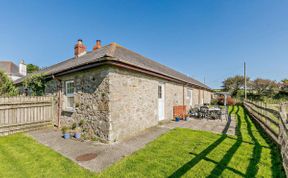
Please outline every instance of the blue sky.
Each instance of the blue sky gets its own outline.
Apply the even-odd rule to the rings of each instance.
[[[1,0],[0,5],[1,22],[0,27],[0,60],[11,60],[18,64],[20,59],[24,59],[26,63],[32,63],[42,67],[51,65],[73,56],[73,47],[78,38],[82,38],[89,51],[98,39],[102,40],[103,45],[115,42],[130,49],[197,79],[203,82],[205,78],[208,85],[214,88],[219,88],[223,79],[230,76],[243,73],[243,62],[247,61],[248,75],[253,78],[259,77],[280,80],[288,76],[288,1],[284,0],[188,0],[171,1],[165,0],[128,0],[84,1],[74,0],[25,1]]]

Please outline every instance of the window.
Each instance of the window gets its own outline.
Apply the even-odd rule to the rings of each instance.
[[[66,108],[69,109],[75,108],[74,107],[74,81],[66,81],[66,86],[65,84],[66,88],[65,86],[66,92],[65,91],[66,96]]]
[[[161,99],[162,99],[162,85],[158,85],[158,98]]]

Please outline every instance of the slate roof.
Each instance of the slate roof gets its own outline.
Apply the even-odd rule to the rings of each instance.
[[[201,87],[211,90],[208,86],[194,79],[172,69],[159,63],[134,52],[123,47],[115,43],[111,43],[111,44],[104,46],[100,48],[95,51],[87,52],[87,54],[77,58],[74,57],[49,67],[41,70],[38,72],[45,73],[45,75],[49,75],[56,74],[60,72],[86,65],[101,61],[118,61],[134,66],[138,67],[142,69],[158,73],[176,79]],[[20,79],[15,81],[15,83],[19,83],[23,81],[24,77]],[[106,56],[112,58],[102,58]]]

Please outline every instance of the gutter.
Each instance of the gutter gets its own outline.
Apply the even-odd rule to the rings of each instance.
[[[103,65],[110,65],[127,69],[135,71],[142,73],[159,78],[178,83],[179,84],[194,87],[194,88],[206,90],[211,92],[213,91],[209,88],[206,88],[199,86],[195,84],[189,83],[183,80],[173,77],[157,72],[152,71],[148,69],[146,69],[130,64],[117,60],[113,59],[109,59],[107,60],[103,60],[97,61],[93,63],[86,63],[83,65],[76,68],[72,68],[59,72],[58,72],[53,75],[58,76],[63,75],[79,71]]]
[[[109,56],[105,56],[100,58],[99,59],[95,62],[91,62],[83,63],[82,65],[69,68],[65,70],[58,72],[53,73],[48,75],[55,76],[59,76],[79,71],[103,65],[110,65],[119,67],[135,71],[142,73],[159,78],[178,83],[179,84],[188,86],[193,87],[199,89],[206,90],[212,92],[212,89],[203,87],[196,84],[193,84],[183,80],[167,75],[147,69],[136,66],[135,65],[126,63],[119,60],[117,60],[113,57]],[[48,80],[51,77],[47,77]],[[24,81],[20,81],[18,84],[22,82]],[[105,58],[103,59],[101,61],[101,58]]]

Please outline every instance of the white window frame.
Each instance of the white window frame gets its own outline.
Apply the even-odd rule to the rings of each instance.
[[[158,87],[158,99],[163,99],[163,84],[159,84]]]
[[[158,117],[159,121],[164,120],[165,118],[165,83],[162,83],[162,82],[158,84],[158,89],[157,93],[158,97],[157,95],[158,101]]]
[[[74,106],[70,107],[72,106],[68,106],[68,98],[72,98],[72,96],[74,100],[75,85],[73,88],[74,89],[73,93],[68,93],[68,84],[69,84],[73,83],[74,86],[74,82],[73,80],[67,80],[69,81],[65,81],[65,90],[66,100],[65,105],[66,109],[72,110],[73,108],[74,110]]]
[[[193,105],[193,90],[191,89],[187,89],[187,99],[189,99],[189,104],[188,102],[189,106],[191,106]]]

